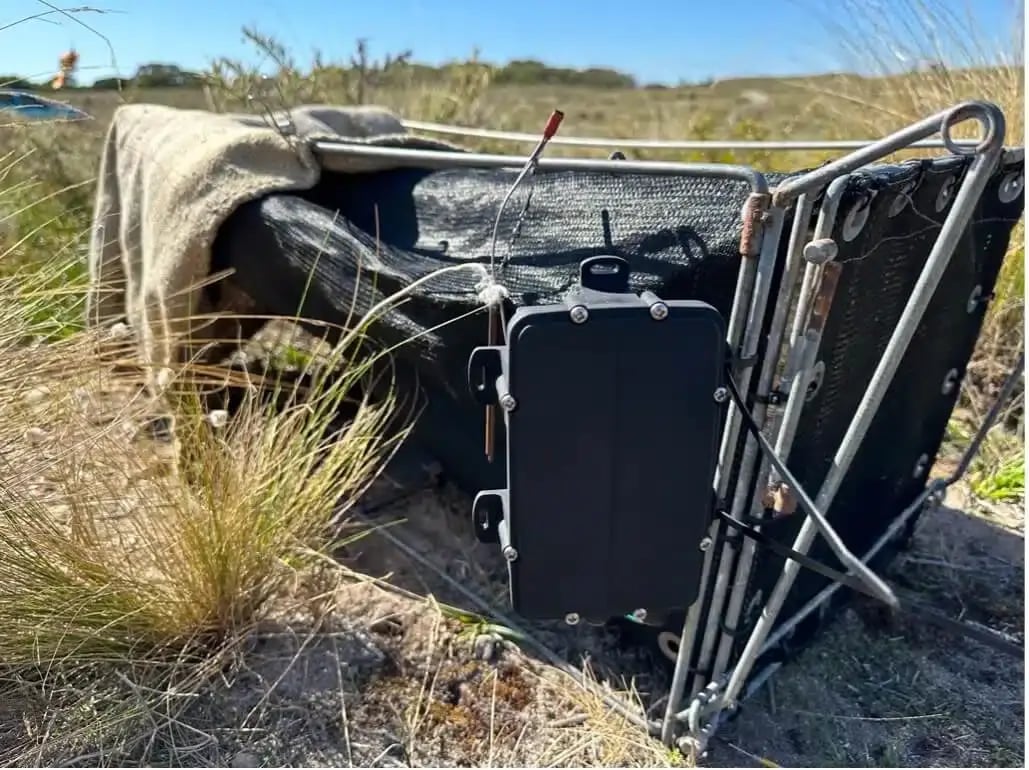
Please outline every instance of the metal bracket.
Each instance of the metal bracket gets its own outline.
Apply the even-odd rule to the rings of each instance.
[[[476,495],[472,507],[473,529],[478,540],[483,543],[490,544],[498,544],[501,540],[500,527],[506,517],[507,501],[507,490],[485,490]]]
[[[614,256],[603,255],[585,259],[580,263],[579,278],[579,287],[590,292],[598,292],[606,294],[626,294],[629,290],[630,267],[628,262],[623,258]],[[578,296],[582,293],[573,290],[573,296]]]
[[[831,537],[819,515],[828,509],[907,346],[930,297],[1001,151],[1005,132],[1004,116],[996,106],[985,102],[967,102],[923,120],[815,170],[786,181],[773,191],[772,203],[765,215],[771,217],[806,194],[811,197],[844,190],[845,176],[938,132],[951,153],[974,157],[949,208],[948,214],[902,317],[880,361],[844,438],[837,450],[832,469],[813,500],[799,487],[794,491],[807,514],[792,549],[805,554],[817,532]],[[686,712],[677,712],[675,701],[681,701],[686,674],[695,660],[703,664],[707,638],[696,633],[703,614],[712,610],[692,606],[685,624],[661,733],[665,745],[675,746],[682,720],[689,722],[689,741],[702,750],[718,723],[722,709],[733,709],[769,634],[799,566],[789,561],[767,601],[756,627],[752,629],[736,664],[723,675],[716,670],[711,672],[717,683],[725,682],[718,698],[693,698]],[[815,347],[807,342],[803,327],[808,325],[815,346],[826,318],[839,269],[830,258],[821,265],[809,264],[800,303],[806,312],[798,312],[791,340],[804,339],[803,358],[811,366],[801,366],[801,352],[797,352],[796,371],[790,370],[805,385],[814,364]],[[983,126],[982,138],[974,147],[958,146],[950,133],[954,125],[971,119]],[[705,589],[709,597],[728,586],[734,569],[723,563],[705,568]],[[741,411],[751,390],[742,377],[734,396],[733,417]],[[723,466],[738,447],[737,434],[727,431],[732,446],[723,448]],[[742,356],[733,361],[746,372],[763,362],[742,360]],[[761,410],[775,399],[774,390],[766,390],[768,397],[753,402]],[[802,392],[799,398],[789,399],[788,412],[800,407],[804,400]],[[970,313],[980,308],[978,295],[969,300]],[[752,316],[743,323],[749,334],[751,325],[764,314]],[[713,718],[705,721],[700,712],[701,705]],[[732,617],[717,618],[732,629]],[[781,468],[779,478],[788,478],[788,470]],[[826,221],[835,220],[835,207]],[[727,628],[718,627],[717,633],[727,633]],[[750,223],[757,225],[750,209]]]
[[[499,346],[482,346],[474,349],[469,357],[467,371],[467,379],[472,396],[481,406],[493,406],[499,404],[500,395],[497,385],[503,378],[503,358],[504,348]]]

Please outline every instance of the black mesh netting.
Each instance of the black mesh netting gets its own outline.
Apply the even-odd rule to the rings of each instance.
[[[273,195],[243,206],[224,225],[215,244],[216,268],[234,267],[238,286],[262,305],[264,312],[342,322],[353,307],[359,312],[417,279],[443,267],[470,261],[488,265],[492,230],[498,207],[517,172],[459,169],[436,171],[402,169],[369,174],[326,174],[317,188],[302,195]],[[665,299],[702,299],[728,316],[739,268],[740,212],[751,189],[743,182],[576,171],[539,174],[533,186],[531,204],[512,245],[509,238],[523,208],[527,187],[517,191],[503,213],[497,250],[497,278],[509,290],[513,305],[554,303],[577,277],[580,262],[591,255],[614,254],[629,259],[634,290],[652,289]],[[469,397],[464,377],[471,349],[487,343],[487,320],[476,293],[483,274],[470,270],[445,274],[420,286],[406,303],[385,317],[375,333],[384,345],[402,344],[396,353],[400,378],[417,372],[423,412],[413,439],[441,461],[449,478],[470,491],[505,486],[503,440],[497,440],[498,457],[489,465],[483,451],[483,411]]]
[[[237,285],[261,305],[255,312],[306,316],[337,323],[441,267],[472,261],[488,264],[490,236],[497,209],[516,172],[456,169],[443,171],[398,170],[369,174],[327,174],[316,189],[299,195],[273,195],[242,207],[226,222],[215,245],[216,268],[235,267]],[[580,260],[596,254],[617,254],[630,260],[634,290],[650,289],[667,299],[701,299],[728,316],[739,267],[740,212],[750,188],[741,182],[561,171],[539,175],[520,235],[512,246],[507,241],[525,200],[524,188],[514,196],[501,223],[497,259],[510,261],[498,275],[516,305],[555,302],[576,277]],[[945,186],[955,191],[968,166],[965,159],[949,158],[874,168],[851,178],[835,234],[843,269],[818,357],[826,368],[821,387],[806,406],[789,459],[791,469],[814,497],[954,199],[940,194]],[[876,417],[828,516],[852,551],[863,553],[924,486],[927,472],[913,473],[920,456],[936,457],[958,391],[941,392],[949,370],[965,371],[987,306],[966,307],[976,285],[986,297],[993,288],[1014,224],[1022,214],[1022,193],[1007,202],[999,190],[1009,175],[1024,170],[1019,160],[996,170]],[[413,441],[440,461],[450,479],[470,492],[505,486],[503,454],[489,465],[483,454],[483,412],[469,396],[464,377],[470,350],[486,343],[486,314],[461,317],[478,307],[476,287],[482,275],[469,271],[432,279],[377,326],[376,337],[390,346],[421,335],[396,350],[400,377],[418,378],[423,410]],[[737,638],[743,643],[782,566],[781,557],[758,551]],[[780,618],[788,617],[826,584],[826,579],[803,569]],[[800,524],[799,516],[768,524],[768,534],[790,544]],[[869,218],[856,235],[843,232],[848,211],[867,202]],[[820,539],[813,549],[814,557],[839,566]],[[902,208],[893,204],[904,194],[912,199]]]
[[[843,267],[817,358],[826,366],[821,386],[804,408],[788,465],[814,498],[918,278],[968,165],[954,158],[879,169],[852,177],[834,233]],[[1025,170],[1022,160],[1000,168],[989,183],[937,289],[827,516],[853,553],[864,554],[924,488],[959,393],[958,386],[945,392],[944,383],[952,369],[963,378],[978,337],[988,302],[968,304],[977,288],[986,299],[992,292],[1009,243],[1012,228],[1023,213],[1023,196],[1005,201],[1000,187]],[[741,649],[782,567],[784,559],[759,548],[745,604],[748,610],[739,627],[737,652]],[[828,579],[808,570],[802,570],[778,618],[783,622],[829,583]],[[799,516],[769,523],[765,531],[780,542],[791,544],[801,524]],[[823,539],[817,538],[810,555],[837,569],[842,568]],[[789,639],[788,647],[798,648],[819,624],[818,612]],[[846,214],[867,205],[868,217],[859,233],[847,232]]]

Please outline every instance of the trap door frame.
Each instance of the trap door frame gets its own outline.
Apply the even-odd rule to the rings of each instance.
[[[760,361],[741,354],[744,366],[760,369],[751,412],[758,429],[764,429],[773,378],[781,366],[787,386],[787,408],[771,427],[775,454],[781,462],[789,454],[804,402],[803,393],[814,373],[815,358],[838,273],[831,236],[848,175],[938,133],[951,153],[971,160],[915,287],[910,296],[817,495],[808,498],[817,512],[826,512],[843,481],[986,186],[1002,158],[1005,129],[1004,115],[996,105],[985,102],[966,102],[929,117],[813,171],[791,178],[774,190],[765,215],[774,224],[762,232],[760,270],[770,276],[779,250],[782,216],[794,206],[793,225],[787,241],[782,276],[768,330],[768,344]],[[684,744],[703,752],[724,711],[736,708],[758,658],[772,644],[771,632],[801,565],[788,559],[736,663],[729,668],[728,659],[755,550],[753,542],[726,539],[722,521],[714,519],[711,536],[717,547],[709,549],[705,560],[700,598],[687,611],[660,734],[665,745]],[[762,513],[764,506],[753,473],[760,449],[750,434],[743,439],[743,458],[732,501],[722,500],[732,518],[739,520]],[[791,548],[806,555],[820,528],[808,511],[798,511],[804,522]],[[969,119],[979,123],[983,136],[973,148],[955,142],[950,131]],[[890,530],[895,532],[919,509],[939,502],[931,484],[910,507],[900,512]],[[786,337],[787,308],[791,307],[800,267],[806,263],[787,348],[779,357]],[[752,317],[743,336],[761,334],[764,315]],[[807,236],[814,203],[820,200],[819,217],[810,241]],[[762,457],[756,481],[770,479],[768,457]],[[805,606],[798,615],[810,613],[827,600],[832,591]],[[741,395],[747,399],[750,379],[739,372]],[[881,546],[881,542],[860,560],[865,564]],[[762,672],[756,679],[764,680],[771,672]]]

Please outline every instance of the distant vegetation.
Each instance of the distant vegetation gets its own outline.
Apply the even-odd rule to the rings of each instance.
[[[502,65],[483,64],[493,70],[492,83],[512,85],[547,85],[610,88],[635,88],[638,84],[633,76],[611,68],[593,67],[582,69],[552,66],[537,60],[521,59]],[[120,79],[113,77],[99,79],[90,85],[84,84],[77,86],[77,90],[115,90],[119,88],[151,88],[198,87],[205,82],[205,74],[187,70],[170,63],[149,63],[140,66],[132,77]],[[390,58],[389,75],[400,85],[422,85],[449,74],[452,70],[465,66],[466,62],[449,62],[436,66],[410,61],[408,53]],[[18,75],[0,75],[0,87],[30,90],[46,88],[48,84],[31,82]],[[345,74],[358,74],[366,64],[359,58],[354,58],[347,67],[338,68]],[[367,49],[363,41],[358,42],[358,51],[367,54]]]

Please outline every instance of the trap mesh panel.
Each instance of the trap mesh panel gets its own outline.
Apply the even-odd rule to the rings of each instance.
[[[215,245],[215,268],[235,268],[234,281],[268,313],[296,314],[301,296],[306,297],[301,316],[340,323],[355,305],[359,311],[441,267],[472,261],[489,265],[490,236],[497,210],[517,173],[509,170],[399,170],[366,174],[326,173],[317,188],[302,195],[273,195],[242,207],[223,225]],[[531,203],[514,244],[508,241],[524,204],[527,188],[519,189],[507,206],[499,230],[497,275],[516,305],[553,304],[578,277],[579,262],[593,255],[614,254],[630,261],[632,290],[653,290],[664,299],[699,299],[712,305],[728,318],[739,268],[740,211],[751,189],[735,181],[577,171],[539,173],[533,187]],[[449,478],[470,491],[504,486],[503,425],[499,419],[494,463],[484,460],[483,409],[472,401],[465,384],[468,355],[475,346],[486,344],[487,320],[476,295],[481,274],[470,270],[437,277],[416,288],[411,299],[383,319],[374,335],[388,346],[422,335],[396,350],[400,378],[417,378],[427,395],[413,440],[441,462]],[[478,308],[473,317],[459,318]]]
[[[787,464],[814,498],[917,280],[969,164],[963,159],[948,158],[879,168],[851,177],[832,236],[838,244],[841,273],[818,354],[826,369],[821,385],[803,412]],[[1015,224],[1023,213],[1023,195],[1006,201],[1005,182],[1025,169],[1022,161],[1004,163],[992,177],[960,242],[827,516],[853,553],[864,554],[895,519],[923,490],[960,388],[944,393],[943,382],[952,368],[962,377],[979,335],[987,303],[968,306],[977,285],[985,299],[993,290]],[[738,633],[735,655],[739,654],[783,566],[783,558],[758,548]],[[802,568],[778,618],[781,624],[829,584],[826,578]],[[825,614],[813,613],[768,659],[776,658],[805,644]],[[801,513],[765,524],[766,533],[780,542],[791,544],[801,524]],[[838,569],[842,569],[822,537],[816,539],[810,555]],[[856,237],[848,227],[847,214],[867,204],[869,217]],[[916,469],[921,455],[929,461]],[[836,605],[847,593],[839,590]]]

